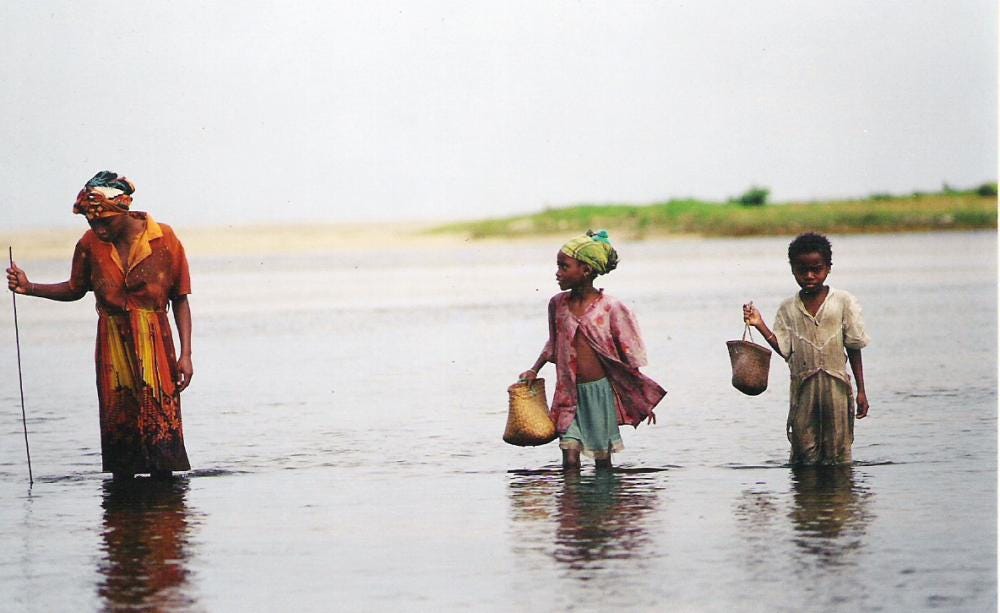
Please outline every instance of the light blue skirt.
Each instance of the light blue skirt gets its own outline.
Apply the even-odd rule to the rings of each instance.
[[[580,450],[583,455],[597,459],[609,459],[612,452],[618,452],[624,449],[618,426],[616,397],[609,381],[605,378],[597,381],[578,384],[578,405],[575,417],[567,432],[560,438],[560,449]]]

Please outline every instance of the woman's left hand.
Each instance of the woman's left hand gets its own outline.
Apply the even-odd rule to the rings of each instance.
[[[190,384],[193,373],[193,364],[190,357],[182,357],[177,361],[178,379],[176,382],[178,392],[184,391]]]

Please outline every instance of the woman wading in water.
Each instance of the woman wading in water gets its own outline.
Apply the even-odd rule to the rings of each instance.
[[[69,281],[44,285],[30,282],[25,272],[13,264],[6,271],[10,291],[60,301],[77,301],[90,291],[95,293],[99,318],[95,354],[99,403],[103,471],[113,473],[115,479],[130,479],[137,473],[147,473],[156,478],[168,478],[172,471],[190,470],[183,440],[179,394],[189,385],[193,372],[191,356],[191,315],[187,297],[191,290],[188,265],[183,247],[169,226],[157,223],[148,213],[129,211],[135,186],[126,178],[104,170],[88,181],[78,195],[72,211],[85,216],[91,228],[76,244]],[[172,309],[180,340],[180,358],[176,357],[167,313],[168,303]]]

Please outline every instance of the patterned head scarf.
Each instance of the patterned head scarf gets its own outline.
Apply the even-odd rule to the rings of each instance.
[[[78,195],[73,207],[73,213],[85,215],[88,221],[101,218],[128,213],[132,200],[131,194],[135,192],[135,186],[130,180],[111,171],[101,171],[88,181]]]
[[[616,268],[619,260],[617,253],[610,243],[608,232],[602,229],[595,233],[589,229],[585,234],[575,237],[562,246],[561,252],[589,266],[599,275],[608,273]]]

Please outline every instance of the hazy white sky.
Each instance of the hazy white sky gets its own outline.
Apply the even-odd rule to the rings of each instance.
[[[5,228],[82,225],[69,211],[78,188],[96,171],[111,168],[136,182],[135,206],[177,226],[265,222],[473,218],[525,212],[579,202],[651,202],[675,197],[728,198],[756,183],[771,187],[773,200],[840,197],[977,185],[997,177],[997,6],[994,0],[829,0],[608,2],[331,2],[327,1],[113,2],[9,0],[0,6],[0,174],[8,195],[0,221]]]

